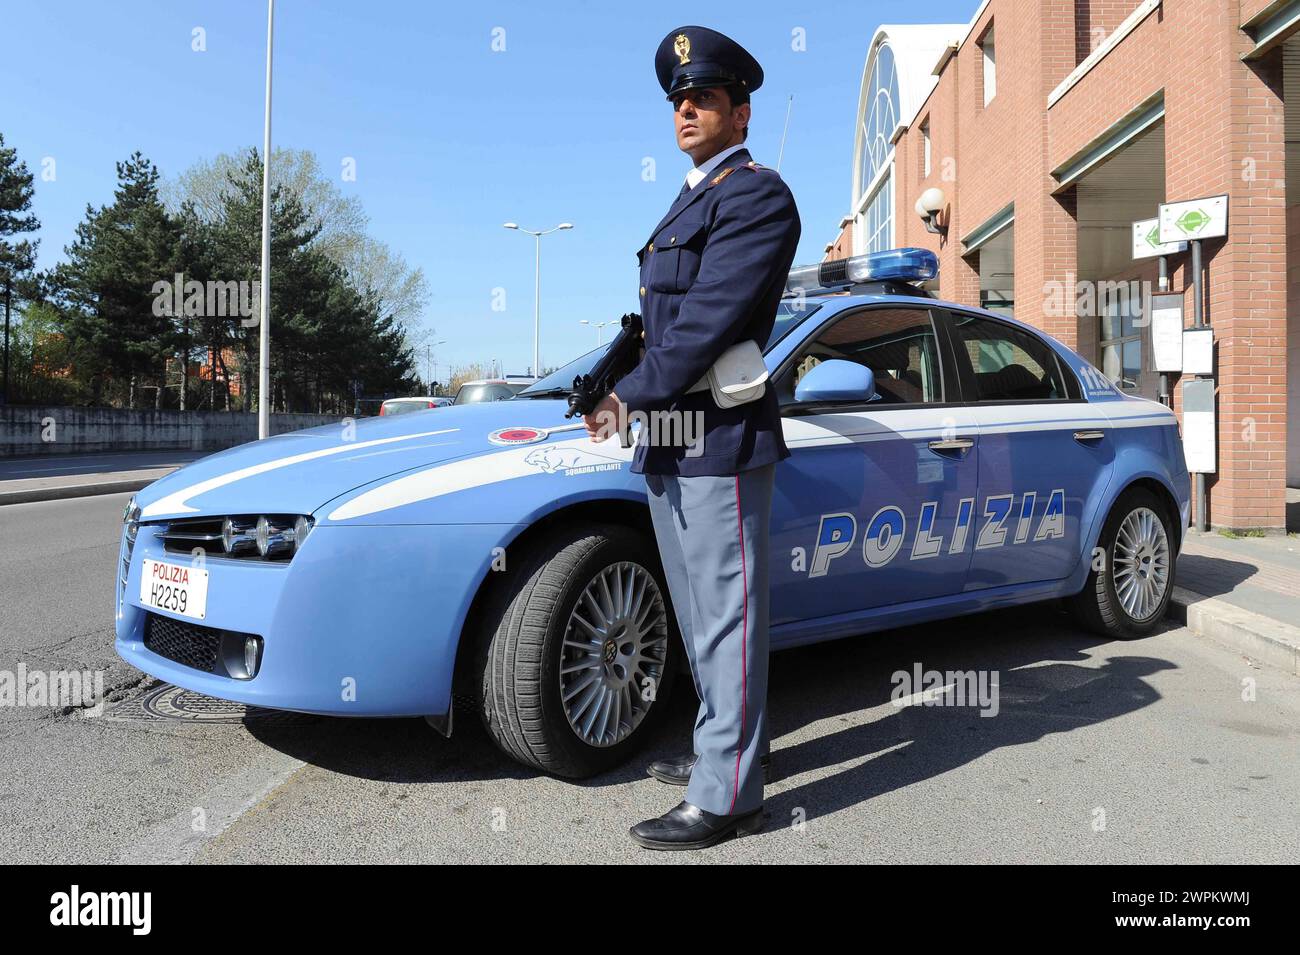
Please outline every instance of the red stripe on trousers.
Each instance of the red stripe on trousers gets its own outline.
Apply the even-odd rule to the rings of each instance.
[[[740,763],[743,750],[744,732],[746,716],[747,680],[746,638],[747,626],[747,572],[745,563],[743,529],[743,517],[741,509],[739,475],[735,476],[735,488],[742,574],[743,595],[742,626],[742,687],[740,736],[735,769],[735,778],[733,788],[733,796],[728,814],[734,814],[734,806],[738,795]]]

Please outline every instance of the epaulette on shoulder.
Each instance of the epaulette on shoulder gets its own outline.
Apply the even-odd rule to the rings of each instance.
[[[716,185],[722,181],[729,175],[734,172],[737,167],[728,167],[724,169],[710,181],[709,186],[711,187]]]
[[[776,170],[751,160],[739,166],[725,168],[708,183],[710,187],[715,186],[738,169],[748,169],[752,171],[759,171],[776,174]]]

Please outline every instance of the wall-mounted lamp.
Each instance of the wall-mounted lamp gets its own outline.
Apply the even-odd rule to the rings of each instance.
[[[932,187],[925,190],[919,197],[914,206],[916,212],[923,220],[928,232],[947,236],[947,224],[941,225],[937,222],[940,211],[945,207],[946,198],[942,188]]]

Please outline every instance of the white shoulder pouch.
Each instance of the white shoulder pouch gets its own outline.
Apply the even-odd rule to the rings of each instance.
[[[747,339],[728,348],[698,382],[688,391],[692,392],[709,389],[716,404],[721,408],[728,408],[756,400],[764,394],[766,381],[769,375],[760,347],[751,339]]]

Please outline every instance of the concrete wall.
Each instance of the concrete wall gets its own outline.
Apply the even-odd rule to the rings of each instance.
[[[220,450],[257,439],[257,415],[244,413],[199,411],[166,411],[0,405],[0,457],[141,450]],[[273,435],[341,421],[341,415],[277,414],[270,417]]]

